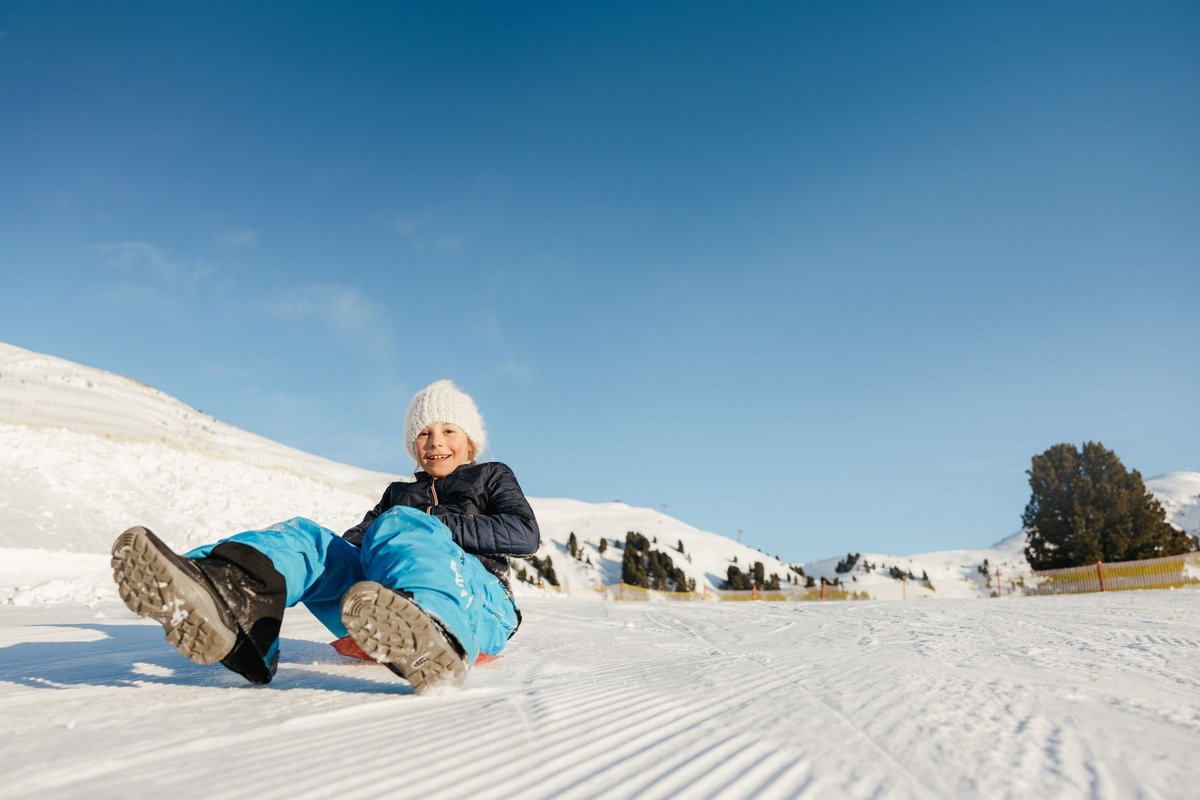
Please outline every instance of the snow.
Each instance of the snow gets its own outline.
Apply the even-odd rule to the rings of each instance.
[[[472,672],[466,687],[454,695],[418,698],[380,666],[352,664],[331,651],[321,625],[300,609],[286,619],[282,668],[272,685],[256,689],[218,667],[193,666],[162,642],[161,628],[135,620],[120,606],[0,607],[0,710],[6,729],[3,797],[113,797],[164,793],[185,797],[745,797],[1186,797],[1200,774],[1193,754],[1200,743],[1200,630],[1195,593],[1170,591],[987,601],[816,603],[622,603],[535,596],[523,601],[527,622],[501,660]]]
[[[1174,472],[1146,480],[1147,489],[1156,497],[1167,513],[1168,519],[1179,527],[1195,535],[1200,535],[1200,472]]]
[[[632,530],[651,538],[701,585],[718,588],[733,561],[746,572],[754,561],[784,578],[789,564],[651,509],[532,497],[562,589],[518,588],[526,622],[500,660],[476,669],[458,693],[419,698],[387,669],[342,658],[327,645],[331,635],[302,608],[291,609],[284,623],[281,669],[271,685],[254,688],[223,668],[193,665],[164,643],[161,628],[128,612],[115,596],[106,553],[115,535],[130,524],[148,524],[179,549],[301,514],[339,531],[356,523],[394,477],[321,460],[224,425],[136,381],[0,344],[0,722],[0,798],[113,797],[167,793],[180,797],[379,797],[731,798],[1190,797],[1200,775],[1200,591],[1183,590],[1024,598],[1003,587],[1027,570],[1019,532],[989,548],[903,556],[863,553],[851,572],[835,571],[845,555],[797,566],[871,596],[855,602],[612,602],[596,589],[619,578],[621,550],[614,545]],[[1184,472],[1147,480],[1175,523],[1195,534],[1200,526],[1200,473]],[[572,532],[582,548],[581,560],[565,552]],[[891,565],[930,583],[889,577]],[[993,597],[998,567],[1004,596]]]

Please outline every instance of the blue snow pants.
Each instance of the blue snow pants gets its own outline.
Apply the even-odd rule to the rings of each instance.
[[[516,604],[498,578],[454,542],[448,528],[434,516],[413,508],[397,506],[380,515],[366,532],[360,548],[307,518],[296,517],[263,530],[247,531],[222,540],[243,543],[265,554],[286,580],[288,608],[302,602],[337,638],[348,634],[340,615],[341,598],[351,585],[366,579],[409,592],[422,609],[440,622],[457,639],[465,652],[468,665],[473,665],[479,653],[495,654],[501,651],[518,624]],[[192,550],[186,557],[205,558],[219,542]]]

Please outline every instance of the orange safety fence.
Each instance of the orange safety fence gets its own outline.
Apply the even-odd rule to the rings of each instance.
[[[1043,595],[1195,587],[1200,587],[1200,552],[1181,555],[1125,562],[1098,562],[1094,565],[1050,570],[1033,571],[1018,584],[1024,595]],[[653,590],[624,583],[598,587],[605,599],[627,601],[803,601],[871,599],[866,592],[852,591],[830,584],[809,588],[721,590],[704,587],[698,592],[673,592]]]
[[[1127,562],[1098,562],[1093,565],[1060,569],[1033,571],[1023,587],[1024,595],[1041,595],[1176,588],[1200,585],[1200,552]]]
[[[671,592],[648,589],[624,583],[600,586],[598,590],[607,600],[630,601],[687,601],[711,599],[705,596],[705,592]]]
[[[686,592],[671,592],[648,589],[623,583],[598,587],[605,599],[623,601],[766,601],[771,602],[869,599],[865,592],[854,592],[828,585],[821,587],[772,590],[761,589],[741,590],[721,590],[704,587],[700,591]]]
[[[808,601],[870,599],[866,592],[851,591],[828,584],[822,587],[781,589],[777,590],[762,589],[742,590],[710,590],[710,595],[715,595],[715,599],[725,601],[803,602]]]

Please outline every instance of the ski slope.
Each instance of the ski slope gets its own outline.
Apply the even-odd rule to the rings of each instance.
[[[1195,753],[1200,743],[1200,593],[1170,591],[1024,599],[835,603],[620,603],[556,597],[525,598],[526,623],[500,661],[473,671],[461,692],[420,698],[382,667],[349,662],[334,653],[320,624],[298,609],[285,620],[283,659],[277,679],[267,687],[252,687],[221,668],[193,666],[164,644],[159,627],[136,620],[117,604],[0,607],[0,713],[5,733],[0,753],[3,798],[129,797],[720,798],[1074,798],[1190,798],[1200,776]]]
[[[268,687],[252,687],[218,666],[194,666],[165,644],[160,627],[131,615],[117,599],[105,554],[114,536],[129,524],[148,524],[179,549],[301,513],[336,529],[355,523],[393,477],[332,464],[216,422],[138,382],[0,344],[0,799],[153,796],[184,798],[509,798],[1190,798],[1200,780],[1200,590],[1129,592],[1086,596],[993,598],[977,564],[1021,570],[1020,536],[989,548],[907,556],[863,554],[861,559],[929,573],[933,589],[902,585],[875,570],[840,574],[874,600],[820,603],[602,601],[593,588],[619,574],[619,549],[599,554],[598,541],[634,530],[654,538],[698,579],[716,586],[728,564],[762,560],[771,572],[788,566],[768,556],[646,508],[533,498],[563,590],[517,587],[526,622],[498,662],[474,670],[458,693],[420,697],[383,667],[343,659],[328,646],[330,635],[301,607],[287,613],[279,675]],[[1200,474],[1178,473],[1148,481],[1179,525],[1197,519]],[[810,574],[834,576],[838,557],[802,567]],[[565,555],[570,532],[582,543],[582,560]]]

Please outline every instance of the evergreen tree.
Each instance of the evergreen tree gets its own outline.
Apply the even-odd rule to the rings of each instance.
[[[747,591],[751,589],[751,581],[750,576],[746,575],[736,566],[730,565],[727,569],[727,575],[726,588],[732,590]]]
[[[534,568],[538,570],[544,580],[552,585],[559,586],[558,580],[549,555],[544,560],[540,559],[536,556],[528,556],[526,558]]]
[[[567,545],[568,551],[572,557],[577,558],[579,557],[579,547],[577,538],[574,532],[570,532]]]
[[[599,550],[599,554],[604,554],[608,548],[607,539],[603,537],[600,539]]]
[[[645,536],[636,532],[627,532],[622,563],[622,580],[628,584],[654,590],[671,592],[682,591],[694,591],[695,580],[688,578],[684,570],[675,566],[670,556],[665,553],[652,548],[651,543]]]
[[[622,569],[621,578],[624,583],[649,589],[649,584],[643,563],[638,550],[630,546],[627,540],[622,559]]]
[[[1179,554],[1196,549],[1196,540],[1167,523],[1164,509],[1146,488],[1138,470],[1128,471],[1115,454],[1099,443],[1089,442],[1080,450],[1071,444],[1057,444],[1032,459],[1029,475],[1031,498],[1022,516],[1022,523],[1029,532],[1025,554],[1033,569],[1050,569],[1093,564],[1099,561],[1115,562]]]
[[[842,574],[852,571],[855,565],[858,561],[860,557],[860,553],[848,553],[845,559],[839,561],[835,568],[835,572]]]

